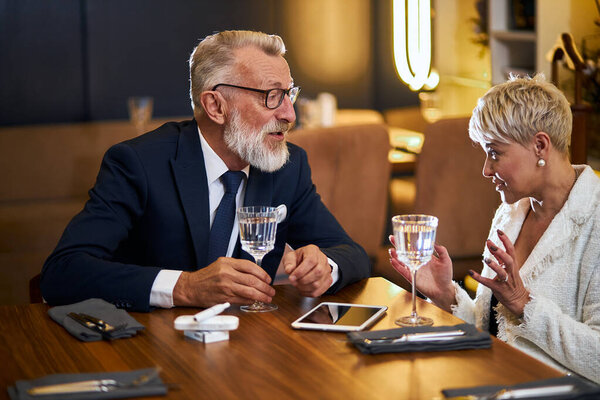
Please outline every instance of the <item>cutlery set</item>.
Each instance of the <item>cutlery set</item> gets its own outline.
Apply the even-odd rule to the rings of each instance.
[[[104,339],[111,340],[114,338],[114,334],[119,331],[125,328],[126,324],[115,326],[109,324],[103,320],[89,315],[84,313],[79,313],[71,312],[66,315],[83,326],[93,330],[101,334]]]
[[[394,337],[384,337],[373,339],[366,338],[362,341],[366,344],[391,344],[405,342],[432,341],[440,341],[451,340],[465,335],[464,330],[452,330],[454,331],[431,332],[409,333]]]
[[[448,400],[496,400],[519,399],[539,399],[547,397],[552,397],[566,394],[574,391],[575,387],[572,385],[554,385],[552,386],[545,386],[529,388],[515,389],[503,389],[494,393],[483,395],[469,395],[445,398]]]
[[[128,382],[123,382],[112,379],[106,379],[90,380],[66,383],[38,386],[28,389],[27,393],[32,396],[36,396],[79,393],[106,392],[112,391],[118,389],[130,389],[142,386],[152,381],[159,376],[160,368],[157,367],[133,380]]]

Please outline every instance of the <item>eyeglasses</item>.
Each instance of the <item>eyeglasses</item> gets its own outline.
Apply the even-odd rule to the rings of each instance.
[[[275,88],[275,89],[264,90],[240,86],[222,83],[215,85],[212,89],[214,92],[218,87],[223,86],[241,89],[265,94],[265,106],[269,109],[275,109],[279,107],[282,103],[285,95],[288,95],[292,104],[294,104],[297,98],[300,91],[300,87],[295,86],[288,89]]]

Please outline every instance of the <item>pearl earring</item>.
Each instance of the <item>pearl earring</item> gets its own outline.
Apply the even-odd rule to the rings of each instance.
[[[537,166],[540,167],[544,167],[546,165],[546,161],[542,158],[540,158],[537,162]]]

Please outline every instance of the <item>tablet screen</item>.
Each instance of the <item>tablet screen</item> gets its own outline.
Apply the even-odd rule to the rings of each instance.
[[[327,302],[322,303],[294,322],[291,326],[298,328],[332,330],[360,330],[369,325],[382,315],[386,311],[387,307],[383,306],[373,306],[352,304]]]

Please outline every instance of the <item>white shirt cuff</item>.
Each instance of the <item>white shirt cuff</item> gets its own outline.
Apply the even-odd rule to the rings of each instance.
[[[151,288],[150,301],[149,300],[150,306],[165,308],[170,308],[174,307],[173,300],[173,290],[182,272],[182,271],[163,269],[157,275]]]
[[[328,258],[328,262],[332,269],[331,273],[332,279],[332,283],[329,287],[333,286],[339,279],[339,268],[337,264],[332,259]]]

